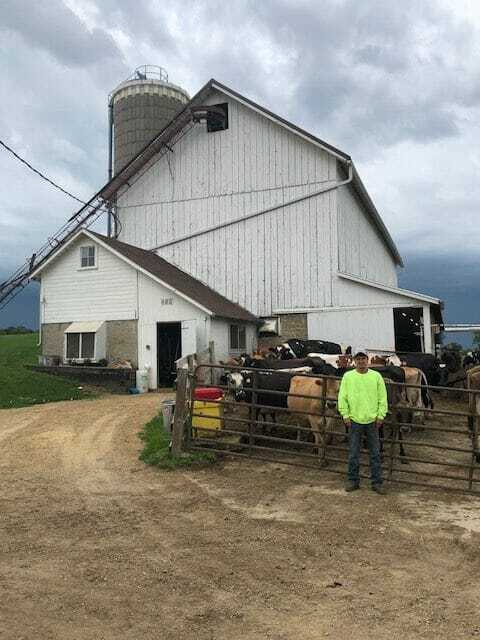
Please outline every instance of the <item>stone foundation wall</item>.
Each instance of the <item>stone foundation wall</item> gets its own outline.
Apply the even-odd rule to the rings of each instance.
[[[65,331],[71,323],[54,323],[42,324],[42,333],[41,340],[42,338],[41,353],[45,356],[59,356],[63,361],[64,349],[64,333]]]
[[[307,314],[301,313],[296,314],[291,314],[281,315],[279,318],[281,335],[277,336],[258,337],[258,348],[263,349],[273,347],[283,343],[290,338],[308,339],[308,331]]]
[[[138,365],[138,339],[137,320],[123,320],[119,321],[106,321],[106,358],[108,362],[119,359],[126,359],[130,361],[135,369]],[[47,356],[59,356],[63,361],[64,349],[64,335],[65,331],[71,323],[54,323],[42,324],[42,355]]]
[[[130,361],[135,369],[138,367],[138,320],[123,320],[121,321],[107,321],[107,327],[106,334],[107,338],[106,349],[106,358],[108,362],[119,359],[126,359]]]

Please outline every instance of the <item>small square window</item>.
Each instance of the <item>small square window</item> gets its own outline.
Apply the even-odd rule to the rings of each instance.
[[[232,325],[230,327],[230,351],[246,351],[246,326]]]
[[[82,246],[80,249],[81,264],[81,268],[95,267],[95,246],[91,245],[92,246]]]
[[[66,356],[67,360],[77,360],[81,359],[86,360],[92,360],[95,356],[95,332],[88,332],[84,333],[66,333]]]
[[[212,111],[209,114],[207,120],[207,132],[214,132],[229,129],[228,116],[228,103],[220,103],[222,104],[213,105]]]

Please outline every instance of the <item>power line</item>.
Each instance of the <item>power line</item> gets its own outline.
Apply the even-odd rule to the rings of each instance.
[[[88,203],[74,195],[52,180],[30,164],[30,163],[23,158],[4,142],[0,139],[0,145],[10,153],[18,160],[23,164],[29,169],[51,185],[65,194],[83,205],[90,206],[93,206]]]

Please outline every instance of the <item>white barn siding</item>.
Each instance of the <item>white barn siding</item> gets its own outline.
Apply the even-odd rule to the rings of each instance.
[[[363,284],[354,282],[337,276],[335,279],[335,302],[333,306],[345,307],[370,305],[387,304],[394,306],[415,306],[420,307],[423,303],[417,299],[382,290],[368,285],[368,283]]]
[[[205,125],[197,125],[174,147],[174,151],[151,165],[131,182],[131,187],[118,197],[119,212],[122,228],[119,239],[131,244],[150,249],[185,235],[228,220],[233,220],[318,190],[336,181],[336,158],[234,100],[229,99],[229,127],[227,131],[207,133]],[[331,304],[332,217],[336,204],[335,191],[298,204],[159,249],[158,253],[208,284],[227,297],[259,315],[270,315],[274,309],[293,306],[320,306]],[[227,101],[223,94],[209,96],[210,104]],[[145,202],[162,202],[151,206],[121,208]]]
[[[150,387],[154,389],[157,385],[157,322],[182,322],[182,357],[201,349],[205,348],[206,325],[210,320],[208,314],[150,278],[140,273],[138,280],[139,315],[138,338],[138,352],[139,368],[150,367]],[[173,299],[173,305],[162,304],[162,299]],[[193,352],[186,348],[186,344],[194,344]],[[194,335],[186,336],[185,331],[192,331]],[[204,341],[199,346],[198,342],[199,338]]]
[[[229,348],[230,344],[230,338],[229,334],[230,328],[230,324],[243,324],[238,322],[225,320],[218,318],[211,318],[210,323],[210,339],[214,341],[215,357],[216,361],[226,360],[231,353]],[[250,353],[257,347],[257,330],[255,324],[246,324],[246,351]]]
[[[308,332],[310,339],[321,339],[352,346],[354,350],[360,347],[374,349],[395,350],[395,341],[393,315],[392,307],[387,308],[367,308],[344,310],[332,310],[307,314]]]
[[[395,350],[395,342],[393,308],[410,307],[422,308],[425,327],[425,352],[431,352],[433,348],[430,327],[430,307],[429,303],[402,295],[336,277],[335,282],[336,302],[332,308],[307,313],[308,334],[310,339],[321,339],[330,340],[334,342],[351,344],[354,348],[363,347],[371,349]]]
[[[138,319],[137,294],[137,274],[132,268],[92,241],[88,240],[78,240],[47,267],[42,274],[43,323],[60,323],[76,321],[100,321]],[[96,244],[97,265],[96,269],[80,269],[80,246]]]
[[[338,189],[338,267],[340,271],[383,284],[397,287],[397,273],[395,263],[383,240],[373,224],[351,185],[347,185]]]

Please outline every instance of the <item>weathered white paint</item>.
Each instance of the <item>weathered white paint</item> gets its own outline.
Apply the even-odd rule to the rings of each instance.
[[[424,350],[427,353],[434,353],[434,343],[433,330],[431,326],[431,312],[429,304],[423,304],[423,328]]]
[[[118,199],[122,230],[120,239],[147,249],[223,221],[235,219],[312,192],[336,182],[336,158],[234,100],[229,99],[229,130],[208,134],[204,125],[195,126],[174,148],[174,152],[161,159],[135,178],[132,184]],[[268,316],[274,307],[331,304],[331,217],[337,201],[334,191],[300,203],[160,249],[160,254],[208,284],[224,295],[255,313]],[[225,95],[213,94],[207,102],[226,102]],[[155,205],[121,209],[138,203],[159,202]]]
[[[197,345],[197,327],[204,327],[208,321],[208,317],[202,310],[176,295],[144,274],[138,274],[138,290],[139,312],[138,337],[138,352],[139,368],[150,368],[150,388],[157,388],[157,322],[180,322],[185,329],[182,333],[182,357],[193,353],[202,346]]]
[[[239,351],[233,351],[230,349],[229,334],[230,324],[238,324],[240,323],[226,321],[218,318],[211,318],[211,340],[214,340],[215,344],[215,357],[217,361],[225,360],[232,355],[238,355]],[[257,333],[256,326],[252,324],[246,324],[246,352],[251,353],[257,348]]]
[[[338,202],[338,270],[346,272],[367,279],[395,287],[397,286],[397,273],[395,263],[380,234],[374,226],[352,185],[347,185],[339,189],[337,194]]]
[[[403,294],[386,291],[339,278],[336,289],[338,306],[307,312],[308,334],[311,339],[325,339],[340,343],[348,343],[355,347],[388,350],[395,348],[394,322],[393,309],[407,307],[419,308],[423,309],[424,333],[424,350],[428,353],[434,353],[434,344],[432,337],[430,303],[411,298]]]
[[[97,265],[95,269],[80,269],[80,246],[85,244],[85,239],[79,239],[68,247],[41,272],[41,280],[44,323],[76,322],[98,322],[104,328],[106,320],[138,319],[138,363],[140,369],[148,367],[150,371],[150,388],[157,388],[157,322],[182,322],[182,357],[206,349],[210,340],[219,340],[214,349],[221,357],[228,357],[229,320],[216,318],[212,324],[210,317],[205,311],[133,267],[93,240],[97,253]],[[96,343],[96,359],[104,357],[106,337],[99,334]],[[255,345],[256,326],[248,323],[247,334],[248,345]]]
[[[394,306],[423,306],[424,302],[415,298],[411,298],[403,294],[390,291],[386,291],[371,286],[367,283],[363,284],[355,282],[336,276],[334,279],[334,306],[339,307],[343,307],[368,306],[380,304],[388,304]]]
[[[75,242],[45,269],[42,274],[43,323],[57,323],[79,321],[98,321],[136,319],[138,315],[137,292],[137,279],[135,271],[97,243],[97,268],[80,269],[80,246],[86,243],[80,239]]]
[[[347,274],[343,272],[337,272],[339,277],[344,280],[348,280],[377,289],[417,300],[421,302],[425,302],[438,305],[441,303],[441,300],[432,296],[422,293],[415,292],[402,288],[389,286],[378,282],[357,277],[351,274]]]
[[[383,350],[395,350],[395,341],[393,317],[393,309],[388,308],[365,308],[346,311],[316,312],[307,314],[308,334],[311,339],[322,339],[350,345],[354,348],[377,348]]]

